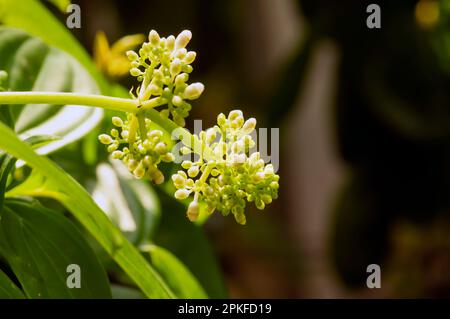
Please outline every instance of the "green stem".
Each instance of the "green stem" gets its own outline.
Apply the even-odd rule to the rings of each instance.
[[[67,105],[78,105],[91,106],[118,111],[129,112],[136,112],[139,104],[137,100],[104,96],[102,95],[98,95],[75,93],[47,92],[0,92],[0,104],[20,104],[18,105],[27,104],[44,104]]]
[[[73,105],[100,107],[106,109],[131,113],[135,113],[144,111],[146,116],[164,129],[169,133],[176,132],[181,141],[187,146],[193,149],[195,145],[202,145],[196,136],[189,133],[186,129],[182,128],[175,123],[168,119],[163,119],[158,112],[153,108],[167,103],[166,99],[160,97],[156,97],[140,103],[137,99],[128,99],[98,95],[74,93],[48,92],[0,92],[0,105],[12,105],[35,104]],[[208,160],[213,160],[213,155],[211,151],[208,147],[203,153],[204,158]]]

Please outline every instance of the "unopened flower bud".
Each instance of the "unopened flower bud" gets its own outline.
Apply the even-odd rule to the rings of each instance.
[[[177,58],[175,59],[174,59],[170,65],[170,72],[172,76],[174,76],[178,75],[181,71],[181,61]]]
[[[142,75],[142,71],[138,68],[133,68],[130,70],[130,74],[133,76],[137,76]]]
[[[251,118],[247,120],[242,127],[242,133],[245,134],[249,134],[255,129],[256,125],[256,120],[255,118]]]
[[[193,166],[188,169],[188,176],[194,178],[198,175],[199,171],[199,167],[197,166]]]
[[[193,100],[199,98],[201,94],[202,94],[204,90],[204,86],[202,83],[198,82],[196,83],[190,84],[185,90],[183,96],[184,94],[184,98],[191,100]]]
[[[161,142],[157,143],[155,147],[155,151],[159,154],[163,154],[167,152],[167,147],[165,143],[164,142]]]
[[[112,124],[116,126],[117,127],[121,127],[123,126],[123,122],[121,118],[119,117],[112,117]]]
[[[188,190],[184,189],[178,189],[175,193],[175,198],[181,200],[186,199],[189,195],[190,194]]]
[[[126,52],[127,57],[129,61],[134,61],[138,59],[139,58],[137,53],[131,50],[130,50]]]
[[[149,40],[152,45],[155,45],[159,44],[160,40],[160,36],[159,35],[155,30],[151,30],[149,34]]]
[[[109,135],[105,134],[101,134],[99,137],[99,141],[103,144],[108,145],[112,143],[113,141],[111,137]]]
[[[185,57],[185,63],[189,64],[193,63],[196,57],[196,52],[194,51],[191,51],[187,52],[187,53]]]
[[[175,41],[175,50],[182,48],[185,48],[191,39],[192,38],[192,34],[191,31],[187,30],[184,30],[178,35]]]
[[[199,211],[199,206],[198,202],[194,200],[189,205],[187,211],[187,216],[190,221],[195,221],[198,219]]]

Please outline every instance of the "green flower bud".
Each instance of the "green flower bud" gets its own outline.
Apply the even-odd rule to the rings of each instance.
[[[142,71],[138,68],[133,68],[130,70],[130,74],[133,76],[138,76],[142,75]]]
[[[123,126],[123,122],[121,118],[117,117],[112,117],[112,124],[116,126],[117,127],[121,127]]]
[[[126,52],[126,55],[129,61],[134,61],[138,59],[139,57],[137,53],[131,50]]]
[[[185,199],[189,196],[190,192],[188,190],[184,189],[178,189],[175,193],[175,195],[174,195],[176,199],[180,200],[184,200]]]
[[[111,156],[113,157],[111,158],[118,159],[122,159],[124,155],[125,154],[121,151],[115,150],[117,151],[112,152]]]
[[[105,134],[101,134],[99,137],[99,141],[103,144],[108,145],[112,143],[113,141],[111,137],[109,135]]]

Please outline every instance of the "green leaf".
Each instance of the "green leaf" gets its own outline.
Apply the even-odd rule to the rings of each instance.
[[[79,63],[85,67],[101,88],[102,93],[108,92],[108,85],[106,81],[94,64],[86,51],[72,34],[67,27],[55,18],[50,11],[47,10],[44,5],[37,0],[0,0],[0,21],[5,25],[21,29],[35,36],[40,38],[46,43],[62,50],[73,56]]]
[[[1,217],[3,206],[4,199],[6,191],[7,183],[9,174],[13,169],[16,162],[16,160],[11,156],[7,154],[4,154],[0,155],[0,217]]]
[[[38,39],[34,38],[19,30],[0,26],[0,68],[8,72],[8,88],[13,91],[40,91],[98,93],[99,91],[95,82],[79,63],[69,55],[55,48],[50,47]],[[36,151],[40,154],[47,154],[81,138],[94,128],[101,120],[103,116],[103,110],[99,108],[83,107],[72,105],[59,106],[51,105],[37,105],[30,104],[22,106],[2,106],[2,113],[9,112],[15,123],[15,130],[24,139],[34,136],[45,135],[52,135],[60,138],[40,146]]]
[[[135,179],[122,164],[115,161],[114,166],[104,163],[97,166],[97,184],[92,193],[94,199],[97,203],[107,214],[117,227],[118,226],[129,240],[136,245],[147,243],[153,234],[161,214],[159,203],[157,198],[153,190],[148,183],[142,180]]]
[[[47,0],[52,3],[62,12],[66,12],[67,7],[70,5],[71,1],[69,0]]]
[[[147,245],[142,249],[148,252],[152,264],[161,275],[178,298],[185,299],[201,299],[207,298],[207,295],[197,280],[189,270],[182,262],[166,249],[153,245]]]
[[[25,297],[22,292],[6,274],[0,269],[0,299],[24,299]]]
[[[111,298],[109,283],[106,273],[93,251],[74,224],[65,217],[56,212],[47,209],[37,203],[31,203],[20,200],[14,200],[8,199],[5,203],[4,212],[0,224],[0,228],[3,233],[2,239],[6,242],[1,243],[3,248],[7,253],[5,257],[19,280],[27,296],[31,298]],[[80,267],[80,288],[68,288],[68,283],[71,272],[67,272],[68,266],[73,264]]]
[[[156,244],[169,250],[181,261],[198,280],[210,298],[227,298],[227,292],[215,254],[209,240],[200,226],[189,221],[185,216],[185,206],[178,202],[173,201],[173,199],[161,191],[158,194],[163,202],[163,206],[168,213],[162,214],[160,225],[154,240]]]
[[[17,138],[13,131],[0,121],[0,148],[11,155],[24,161],[46,179],[56,188],[52,196],[63,204],[71,212],[136,284],[149,298],[170,298],[175,296],[158,274],[137,250],[121,233],[112,223],[101,209],[95,203],[85,189],[59,167],[47,158],[36,154],[31,147]]]
[[[113,284],[111,286],[113,299],[143,299],[145,298],[139,290],[129,287]]]

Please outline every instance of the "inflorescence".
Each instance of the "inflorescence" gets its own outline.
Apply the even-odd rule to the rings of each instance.
[[[251,134],[255,132],[256,121],[253,117],[245,121],[241,111],[235,110],[226,115],[220,114],[217,119],[217,125],[199,133],[196,137],[194,145],[185,146],[180,149],[182,156],[190,156],[190,160],[184,160],[181,165],[183,169],[172,176],[172,180],[176,189],[175,197],[181,201],[193,195],[193,199],[187,208],[187,216],[192,221],[197,220],[200,213],[211,214],[216,210],[225,215],[233,214],[237,223],[246,224],[245,208],[247,202],[254,202],[257,208],[262,210],[278,196],[279,177],[274,171],[272,164],[265,164],[259,153],[250,151],[256,146]],[[162,106],[160,113],[163,118],[170,118],[182,128],[185,124],[185,119],[192,107],[187,101],[197,99],[202,93],[205,87],[200,83],[187,84],[188,74],[192,72],[191,63],[195,60],[196,52],[187,51],[186,47],[192,36],[190,31],[183,31],[176,37],[161,38],[155,30],[149,33],[149,42],[144,43],[138,53],[129,50],[127,54],[132,66],[130,72],[141,84],[131,96],[139,102],[135,113],[128,113],[126,121],[116,116],[112,120],[114,126],[109,135],[103,134],[99,136],[99,140],[106,145],[113,158],[122,160],[136,178],[148,178],[158,184],[164,182],[164,176],[158,168],[160,161],[171,162],[175,158],[162,140],[163,132],[150,128],[151,122],[139,108],[146,101],[155,100],[154,106]]]
[[[258,152],[250,153],[250,149],[254,147],[255,143],[251,135],[256,125],[256,121],[253,117],[245,121],[241,111],[236,110],[229,113],[227,118],[223,113],[217,117],[217,125],[201,132],[198,136],[204,154],[207,149],[212,158],[206,161],[202,155],[196,160],[185,160],[181,165],[185,171],[181,170],[171,177],[177,190],[174,197],[181,200],[194,193],[194,199],[190,204],[187,211],[188,218],[192,221],[197,220],[200,210],[200,203],[205,203],[205,213],[210,214],[216,210],[220,211],[223,215],[227,215],[231,212],[239,224],[246,224],[245,210],[246,202],[255,202],[256,207],[261,210],[274,199],[278,196],[279,176],[275,174],[272,164],[265,165]],[[196,153],[195,147],[194,150],[185,147],[180,151],[184,154]]]

